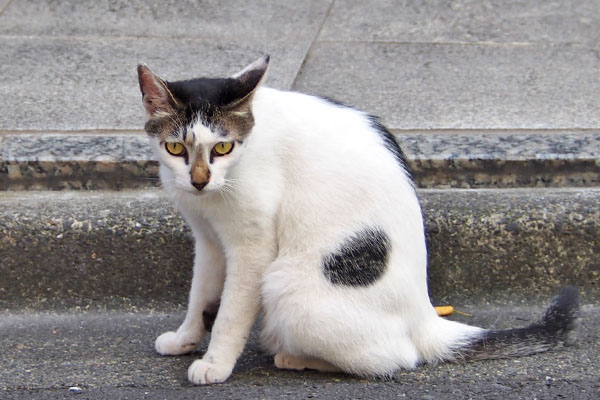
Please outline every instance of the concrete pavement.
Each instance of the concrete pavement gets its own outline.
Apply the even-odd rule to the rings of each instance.
[[[153,350],[153,342],[158,333],[175,328],[183,317],[178,313],[89,313],[12,315],[1,320],[0,355],[3,362],[0,372],[0,399],[195,399],[199,398],[256,399],[350,399],[507,399],[596,399],[600,386],[598,378],[600,345],[600,309],[596,306],[586,306],[583,311],[578,345],[552,352],[528,357],[503,360],[453,363],[419,367],[414,371],[401,371],[390,381],[361,379],[339,374],[322,374],[310,371],[280,371],[273,366],[272,359],[260,351],[255,330],[230,380],[223,384],[204,387],[194,387],[185,379],[188,366],[206,347],[206,339],[199,353],[180,357],[160,357]],[[503,304],[491,308],[456,305],[474,316],[458,318],[468,323],[491,328],[521,327],[541,315],[542,308],[538,306],[507,307]],[[69,390],[73,387],[81,388],[79,395]]]
[[[375,2],[314,0],[299,2],[240,1],[173,1],[166,4],[146,1],[104,0],[94,2],[21,0],[9,2],[0,15],[0,87],[2,91],[0,125],[3,130],[140,130],[142,117],[134,66],[144,61],[160,75],[171,80],[195,76],[232,74],[264,52],[271,53],[272,64],[266,84],[280,88],[292,88],[330,96],[379,116],[391,129],[597,129],[600,116],[598,61],[600,22],[598,0],[549,3],[541,1],[519,2],[436,1],[418,5],[409,1],[380,0]]]

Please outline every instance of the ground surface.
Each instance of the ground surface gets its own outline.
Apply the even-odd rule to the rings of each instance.
[[[298,372],[282,371],[275,368],[270,357],[261,351],[254,332],[231,378],[224,384],[194,388],[186,379],[187,366],[196,358],[200,357],[206,342],[197,354],[179,357],[161,357],[153,351],[153,341],[159,333],[177,327],[182,318],[182,313],[131,313],[2,315],[0,328],[4,334],[0,340],[0,399],[111,398],[115,399],[234,398],[288,398],[292,399],[321,398],[328,399],[375,398],[447,399],[470,398],[552,399],[557,398],[596,399],[600,389],[600,307],[583,306],[579,337],[576,345],[540,355],[504,360],[454,363],[421,367],[414,371],[402,371],[389,381],[360,379],[340,374],[325,374],[309,371]],[[479,326],[498,328],[521,326],[539,316],[543,308],[501,306],[482,309],[464,308],[474,316],[456,318]],[[77,395],[68,389],[75,386],[82,389]]]

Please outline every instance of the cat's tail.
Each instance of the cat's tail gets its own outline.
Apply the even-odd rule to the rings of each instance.
[[[547,351],[559,347],[570,344],[573,339],[572,334],[576,327],[579,313],[579,299],[578,290],[574,287],[565,287],[554,297],[540,321],[523,328],[494,331],[484,331],[482,336],[460,351],[464,357],[471,359],[490,359],[523,356]]]
[[[571,344],[574,339],[573,334],[577,324],[579,312],[579,299],[578,290],[574,287],[565,287],[552,299],[541,320],[523,328],[503,330],[474,330],[475,328],[448,320],[440,319],[442,331],[455,332],[454,339],[446,340],[446,348],[442,350],[439,346],[435,346],[439,352],[425,351],[423,355],[425,360],[431,362],[446,360],[469,359],[483,360],[524,356],[543,352]]]

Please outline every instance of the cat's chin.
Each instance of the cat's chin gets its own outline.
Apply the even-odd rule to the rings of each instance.
[[[217,189],[206,190],[204,189],[200,191],[194,188],[192,189],[186,189],[188,188],[181,190],[180,191],[190,196],[197,197],[209,197],[214,194],[219,192],[219,190]]]
[[[188,195],[190,196],[197,197],[204,197],[210,194],[210,192],[203,191],[199,191],[194,189],[195,190],[184,190],[183,192]]]

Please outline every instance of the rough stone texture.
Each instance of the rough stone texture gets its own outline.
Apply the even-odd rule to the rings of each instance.
[[[581,287],[583,292],[597,299],[600,287],[600,210],[598,206],[600,191],[594,189],[568,190],[440,190],[422,191],[420,197],[427,227],[430,259],[429,277],[431,294],[435,299],[452,302],[467,298],[478,298],[482,300],[499,296],[505,299],[524,297],[534,298],[548,294],[549,289],[571,284]]]
[[[0,16],[3,13],[7,6],[10,2],[12,0],[1,0],[0,3]]]
[[[3,258],[0,268],[0,309],[24,310],[31,307],[51,310],[64,308],[101,310],[107,308],[153,307],[157,304],[184,304],[189,286],[193,253],[192,245],[187,228],[165,199],[153,192],[136,192],[117,194],[109,192],[91,193],[82,196],[71,192],[60,194],[40,192],[25,196],[19,193],[3,192],[0,202],[0,252]]]
[[[579,45],[503,45],[461,44],[451,45],[415,43],[318,42],[313,46],[294,84],[294,89],[331,97],[382,117],[387,126],[394,129],[550,129],[597,128],[600,124],[600,80],[598,74],[600,63],[597,50]]]
[[[0,106],[0,130],[67,130],[138,129],[144,121],[136,75],[136,65],[143,61],[162,77],[169,80],[186,79],[202,76],[229,76],[265,53],[270,53],[273,60],[266,83],[277,88],[290,88],[294,79],[326,13],[329,3],[313,0],[304,2],[232,1],[172,1],[168,3],[139,1],[100,1],[94,2],[64,1],[14,1],[0,16]]]
[[[410,2],[309,1],[301,2],[172,0],[166,4],[140,1],[104,0],[96,2],[23,0],[12,2],[0,16],[0,130],[28,130],[131,129],[139,127],[142,116],[135,76],[135,65],[142,60],[168,79],[230,74],[263,53],[272,53],[272,65],[267,84],[282,88],[295,88],[333,97],[382,116],[392,129],[549,129],[598,128],[600,119],[598,44],[600,20],[598,0],[569,2],[519,1],[510,2],[442,1],[415,4]]]
[[[127,134],[78,135],[64,134],[16,134],[6,135],[0,145],[0,189],[7,190],[49,190],[112,189],[117,190],[156,186],[158,182],[158,163],[154,160],[146,135],[137,133]]]
[[[330,41],[442,42],[447,43],[479,42],[494,43],[575,43],[596,45],[600,38],[600,2],[596,0],[549,1],[511,1],[495,0],[483,2],[476,0],[438,0],[423,2],[387,0],[366,1],[356,0],[336,0],[318,40]]]
[[[399,142],[405,150],[416,182],[420,188],[499,188],[522,187],[591,187],[600,185],[600,132],[537,133],[518,133],[487,134],[473,133],[433,134],[429,133],[396,135]]]
[[[480,134],[435,133],[401,134],[396,136],[407,157],[417,185],[424,188],[445,187],[475,188],[594,186],[600,185],[600,132],[563,132],[559,133]],[[156,186],[158,166],[153,156],[145,135],[134,132],[119,134],[11,134],[0,136],[0,189],[21,190],[135,189]]]
[[[280,88],[287,88],[291,85],[304,56],[307,44],[299,42],[275,42],[266,47],[261,44],[251,42],[235,43],[221,43],[199,39],[182,39],[99,37],[86,38],[72,37],[45,38],[25,36],[13,37],[0,36],[0,107],[3,111],[0,115],[0,130],[66,130],[141,129],[145,119],[137,78],[136,65],[144,61],[155,73],[168,80],[188,79],[200,76],[229,76],[267,52],[272,53],[272,66],[268,73],[266,84]]]
[[[186,304],[193,254],[191,237],[186,227],[160,192],[154,191],[117,192],[3,193],[0,197],[0,277],[0,310],[124,309],[177,307]],[[600,212],[597,205],[600,200],[600,189],[560,190],[420,190],[429,238],[430,258],[430,289],[433,299],[444,302],[509,300],[516,302],[547,297],[560,286],[571,283],[579,286],[587,302],[600,297],[600,270],[597,256],[600,252]]]
[[[595,399],[600,388],[597,373],[600,367],[600,309],[596,306],[584,306],[579,338],[575,346],[549,353],[515,359],[422,366],[414,371],[401,371],[390,381],[361,379],[341,374],[323,374],[311,371],[280,371],[273,366],[271,357],[261,352],[255,330],[251,335],[247,346],[238,363],[230,380],[223,384],[204,387],[192,387],[186,380],[187,367],[206,350],[206,339],[197,354],[180,357],[160,357],[154,352],[153,341],[159,333],[176,328],[182,319],[182,314],[145,313],[59,314],[0,314],[0,357],[2,361],[0,372],[0,397],[4,399],[62,399],[66,398],[91,399],[105,398],[116,399],[171,399],[224,398],[237,399],[260,398],[323,399],[374,398],[447,399],[470,398],[501,399],[553,399],[558,398]],[[464,311],[472,312],[473,318],[456,317],[461,321],[480,326],[499,329],[521,326],[540,317],[542,307],[508,307],[501,305],[493,307],[460,307]],[[76,395],[68,390],[74,385],[83,391]]]
[[[296,41],[309,44],[315,36],[331,1],[310,0],[306,1],[230,0],[172,0],[165,2],[150,2],[142,0],[104,0],[89,2],[73,0],[21,0],[13,2],[0,19],[0,34],[48,36],[118,36],[166,38],[192,38],[221,43],[270,43],[276,41]]]

